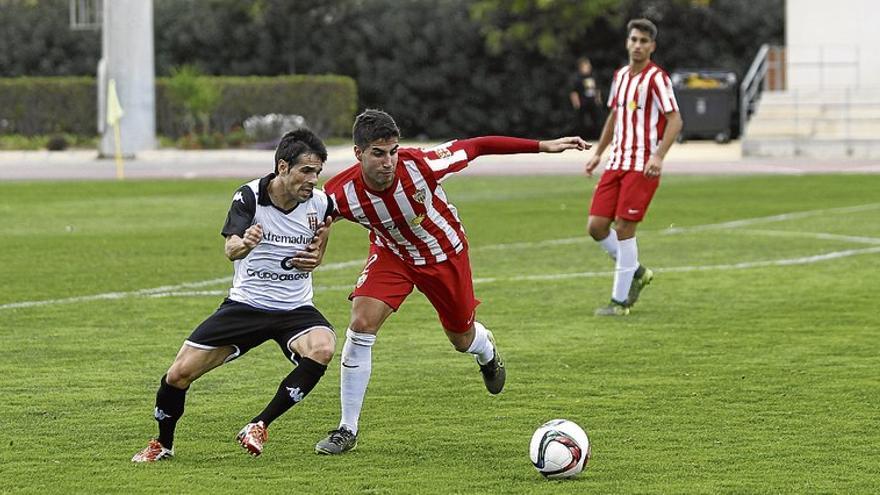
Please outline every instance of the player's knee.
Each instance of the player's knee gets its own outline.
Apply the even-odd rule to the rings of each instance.
[[[165,381],[172,386],[179,389],[187,389],[193,381],[197,378],[197,375],[190,369],[183,364],[176,362],[167,370]]]
[[[588,222],[587,227],[588,234],[596,241],[600,241],[604,239],[609,235],[610,231],[610,225],[592,220]]]
[[[447,331],[447,335],[450,342],[453,346],[456,351],[463,353],[467,352],[471,345],[473,341],[473,335],[466,333],[453,333]]]
[[[470,346],[463,343],[459,341],[452,341],[452,344],[455,350],[461,353],[466,353]]]
[[[621,221],[618,225],[616,229],[617,235],[619,240],[625,240],[634,237],[636,232],[637,223],[628,221]]]
[[[349,327],[354,332],[359,333],[376,334],[381,324],[379,321],[369,317],[361,315],[353,315]]]
[[[332,359],[335,351],[335,345],[330,341],[317,343],[311,346],[306,353],[305,356],[312,360],[325,365],[329,363]]]

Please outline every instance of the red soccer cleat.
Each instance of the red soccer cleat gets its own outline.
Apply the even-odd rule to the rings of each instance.
[[[148,446],[134,455],[131,460],[136,463],[149,463],[172,458],[174,454],[172,449],[167,449],[156,439],[151,439]]]
[[[268,432],[263,422],[259,422],[246,424],[236,437],[241,446],[247,450],[253,456],[259,456],[262,452],[264,443],[268,440]]]

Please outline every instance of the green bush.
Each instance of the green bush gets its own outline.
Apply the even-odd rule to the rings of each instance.
[[[311,128],[321,136],[348,136],[357,106],[357,89],[353,79],[343,76],[323,75],[318,76],[244,77],[217,77],[201,76],[219,90],[219,102],[210,115],[210,129],[227,134],[240,128],[245,118],[256,114],[281,113],[302,115]],[[54,78],[22,78],[0,79],[0,134],[18,134],[29,136],[62,133],[81,135],[95,135],[97,123],[96,84],[95,79],[82,77],[58,77]],[[158,78],[156,84],[156,103],[157,133],[177,139],[191,131],[186,116],[192,114],[183,101],[171,98],[168,78]]]
[[[97,136],[92,136],[75,135],[69,134],[39,135],[26,136],[19,134],[0,134],[0,150],[42,150],[40,149],[56,150],[63,145],[65,148],[89,149],[95,149],[97,145]]]
[[[29,136],[59,133],[67,133],[81,135],[96,135],[97,120],[95,79],[84,77],[41,77],[35,78],[24,77],[18,78],[0,79],[0,133],[19,134]]]
[[[211,113],[216,110],[220,102],[220,89],[213,78],[205,77],[195,66],[185,65],[172,70],[172,75],[164,81],[171,104],[183,108],[185,112],[184,119],[190,133],[197,132],[197,126],[201,125],[201,134],[208,134],[210,130]]]
[[[353,79],[342,76],[325,75],[319,76],[241,77],[208,77],[220,90],[220,99],[210,118],[210,128],[226,134],[239,127],[246,118],[252,115],[275,113],[303,115],[311,129],[322,136],[344,136],[349,135],[357,105],[357,90]],[[166,96],[170,90],[168,78],[159,78],[157,82],[157,129],[160,134],[179,137],[187,133],[186,118],[187,111],[185,106]]]

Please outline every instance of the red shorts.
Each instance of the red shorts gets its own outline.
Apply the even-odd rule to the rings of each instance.
[[[383,301],[396,312],[415,286],[425,295],[437,312],[443,328],[451,332],[460,333],[466,332],[474,322],[475,309],[479,302],[474,295],[472,276],[467,249],[443,262],[420,266],[414,266],[406,263],[389,250],[371,244],[370,255],[349,299],[361,296],[366,296]]]
[[[649,178],[639,171],[605,170],[595,188],[590,209],[590,215],[608,218],[621,218],[626,220],[638,222],[643,219],[654,194],[659,184],[659,178]]]

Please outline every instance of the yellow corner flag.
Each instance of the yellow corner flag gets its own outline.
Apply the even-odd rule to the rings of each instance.
[[[122,156],[122,149],[120,129],[119,123],[124,114],[124,112],[120,104],[116,88],[116,84],[114,79],[110,79],[108,84],[107,105],[107,124],[113,126],[114,132],[115,158],[117,174],[117,179],[122,180],[124,177],[124,168]]]

